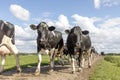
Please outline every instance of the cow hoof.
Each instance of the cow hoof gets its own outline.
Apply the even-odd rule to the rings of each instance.
[[[21,73],[23,71],[21,70],[23,69],[19,68],[18,67],[17,72]]]
[[[34,75],[36,76],[40,76],[40,72],[35,72]]]
[[[64,66],[64,64],[61,65]]]
[[[48,71],[51,73],[55,71],[52,69]]]
[[[91,68],[91,66],[88,66],[88,68]]]
[[[78,68],[78,72],[82,72],[82,69],[80,68]]]
[[[75,74],[75,71],[72,71],[72,74]]]

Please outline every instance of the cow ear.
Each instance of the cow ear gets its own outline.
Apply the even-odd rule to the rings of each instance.
[[[65,33],[68,34],[70,33],[70,30],[65,30]]]
[[[85,30],[86,31],[82,31],[82,34],[86,35],[89,34],[89,31]]]
[[[47,28],[49,29],[47,30],[52,31],[56,29],[54,28],[56,27],[52,26]]]
[[[31,29],[36,30],[37,28],[38,27],[33,24],[31,24],[30,27]]]

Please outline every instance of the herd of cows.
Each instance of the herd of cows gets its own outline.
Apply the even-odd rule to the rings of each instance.
[[[50,57],[50,71],[53,71],[54,69],[54,58],[57,57],[61,63],[62,64],[64,65],[64,61],[62,60],[62,56],[65,55],[69,55],[71,59],[72,70],[71,70],[73,74],[76,70],[75,69],[75,60],[77,60],[78,64],[78,70],[81,71],[84,67],[85,59],[87,59],[89,64],[88,67],[91,67],[92,53],[96,53],[95,49],[91,44],[91,40],[89,35],[89,31],[86,30],[84,31],[83,32],[79,26],[75,26],[71,29],[69,30],[65,30],[66,35],[68,35],[67,38],[66,42],[64,42],[62,35],[63,34],[59,31],[56,31],[54,26],[48,26],[45,22],[41,22],[37,25],[31,24],[30,27],[33,30],[37,30],[37,35],[38,33],[37,40],[37,46],[38,60],[38,64],[35,73],[35,75],[40,75],[41,64],[42,58],[42,53],[45,53],[49,55]],[[22,70],[20,66],[19,61],[18,50],[15,45],[15,38],[14,40],[15,32],[14,25],[12,23],[3,21],[4,20],[0,20],[0,50],[1,60],[0,73],[4,71],[5,58],[7,54],[14,54],[16,58],[16,63],[17,69],[20,73]],[[67,44],[64,44],[65,43]]]

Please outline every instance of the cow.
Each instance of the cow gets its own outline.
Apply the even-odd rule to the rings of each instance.
[[[95,47],[92,46],[91,49],[92,58],[93,60],[99,56],[99,54],[96,50]]]
[[[84,66],[84,62],[86,58],[89,58],[89,62],[88,63],[90,68],[91,64],[91,56],[90,58],[91,54],[91,40],[89,35],[89,31],[86,30],[84,31],[83,32],[79,26],[75,26],[70,30],[65,30],[65,34],[66,32],[68,34],[66,42],[67,46],[67,49],[69,54],[71,58],[72,64],[72,73],[75,73],[75,65],[74,61],[77,60],[78,64],[78,71],[81,71]]]
[[[20,73],[22,71],[19,63],[19,59],[18,50],[15,45],[15,37],[14,39],[15,34],[14,25],[12,23],[3,21],[4,20],[0,20],[0,53],[1,57],[2,61],[1,59],[0,73],[2,73],[4,70],[5,61],[6,55],[14,54],[16,59],[16,63],[17,69]]]
[[[38,60],[38,64],[37,68],[35,72],[35,75],[40,75],[40,68],[42,59],[42,55],[40,54],[44,53],[49,54],[50,58],[50,72],[55,71],[53,70],[54,66],[54,60],[55,56],[61,55],[63,51],[64,42],[63,41],[62,33],[58,31],[56,31],[54,26],[51,26],[49,27],[46,22],[40,22],[37,26],[33,24],[30,25],[30,28],[33,30],[37,30],[37,35],[38,33],[37,40],[37,46]]]

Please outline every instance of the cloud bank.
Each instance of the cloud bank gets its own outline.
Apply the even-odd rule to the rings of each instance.
[[[77,14],[72,15],[71,18],[74,20],[71,22],[69,21],[67,17],[68,16],[66,16],[62,14],[60,15],[59,15],[57,20],[55,20],[45,19],[45,22],[50,26],[55,26],[56,28],[56,30],[58,30],[62,32],[64,38],[64,42],[66,42],[66,36],[67,36],[64,31],[64,30],[69,29],[70,29],[75,26],[78,25],[80,26],[82,30],[89,30],[91,39],[92,41],[92,46],[94,46],[98,52],[105,51],[106,53],[111,52],[120,52],[120,44],[119,46],[120,42],[120,17],[112,18],[103,18],[91,17],[91,18]],[[16,25],[15,27],[16,29],[15,34],[16,32],[16,44],[20,51],[24,52],[28,52],[28,53],[32,52],[36,52],[37,51],[36,48],[36,44],[37,32],[32,30],[27,26],[23,28],[20,26]]]

